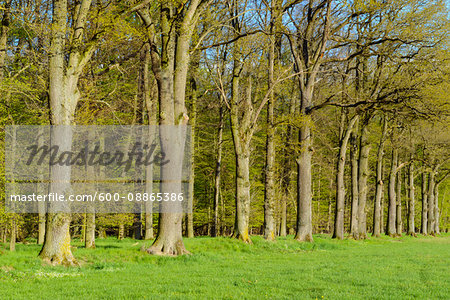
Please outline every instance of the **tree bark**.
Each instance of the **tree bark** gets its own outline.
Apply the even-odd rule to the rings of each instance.
[[[117,235],[118,240],[122,240],[124,239],[125,227],[123,223],[123,222],[122,220],[119,224],[118,231],[118,237]]]
[[[85,234],[84,243],[85,241],[85,248],[91,249],[95,249],[95,235],[96,229],[95,218],[95,208],[89,202],[87,205],[86,223],[85,224],[86,226],[84,230]],[[93,180],[95,177],[95,173],[94,166],[90,165],[86,165],[86,177],[89,180]],[[95,134],[91,129],[88,134],[89,136],[89,140],[92,141],[95,139]],[[90,191],[93,192],[95,191]]]
[[[434,169],[429,173],[428,182],[428,205],[427,214],[428,212],[427,221],[427,225],[428,233],[432,235],[435,235],[435,175],[436,171]]]
[[[311,209],[312,201],[311,186],[312,176],[311,172],[312,146],[311,129],[309,124],[308,124],[310,116],[301,126],[299,132],[300,154],[297,160],[297,229],[295,239],[299,241],[304,241],[313,242],[312,231],[312,213]],[[307,104],[302,106],[310,105],[310,100],[303,100],[301,102]]]
[[[392,237],[396,235],[396,228],[395,224],[396,220],[396,193],[395,189],[396,183],[396,170],[398,163],[398,149],[394,147],[392,151],[392,157],[391,168],[389,176],[389,180],[388,195],[389,199],[388,212],[388,216],[386,230],[386,234]]]
[[[358,225],[358,198],[359,194],[358,189],[358,156],[357,133],[356,135],[357,129],[357,125],[355,125],[355,129],[351,135],[350,141],[351,145],[350,149],[351,171],[351,194],[352,198],[351,203],[351,210],[350,229],[350,233],[353,238],[357,239]]]
[[[87,216],[86,223],[86,233],[85,244],[85,248],[92,249],[96,248],[95,247],[95,229],[96,231],[95,222],[95,213],[91,212],[92,213],[87,213],[86,218]]]
[[[251,243],[249,235],[249,227],[250,199],[249,163],[250,149],[249,141],[238,141],[239,137],[237,135],[241,134],[237,128],[236,122],[232,121],[233,139],[235,141],[236,169],[235,183],[236,185],[236,207],[235,224],[234,237],[247,243]],[[235,113],[233,119],[235,119],[239,116]]]
[[[381,217],[382,215],[382,208],[381,201],[383,193],[384,193],[383,188],[384,187],[383,182],[383,165],[384,147],[384,143],[387,131],[387,123],[386,116],[384,116],[383,125],[382,135],[380,139],[377,155],[376,184],[376,192],[374,204],[373,229],[373,237],[380,237],[381,233],[381,225],[383,221]]]
[[[16,219],[16,215],[14,215],[11,217],[10,226],[10,236],[9,251],[13,252],[16,250],[16,246],[17,228]]]
[[[396,195],[396,235],[401,236],[403,231],[402,227],[402,212],[401,193],[401,184],[402,180],[401,175],[401,171],[400,169],[397,173],[397,179],[396,186],[397,190]]]
[[[220,205],[219,207],[220,193],[221,191],[220,186],[221,182],[222,152],[223,135],[224,119],[224,113],[223,100],[220,96],[219,119],[219,124],[217,138],[217,153],[215,173],[214,188],[214,219],[213,236],[215,237],[219,235],[220,231],[220,226],[219,222],[220,220],[219,215],[219,211]]]
[[[5,5],[3,9],[3,13],[1,22],[0,35],[0,83],[3,79],[3,78],[5,70],[5,62],[7,55],[7,41],[10,24],[10,16],[11,2],[13,1],[6,1]]]
[[[368,138],[368,124],[364,123],[361,128],[360,145],[360,150],[358,164],[358,229],[358,239],[367,239],[366,224],[366,202],[368,189],[367,182],[369,172],[368,165],[369,154],[370,148],[370,144]]]
[[[194,153],[195,149],[195,143],[196,121],[197,99],[197,77],[199,65],[200,56],[198,52],[196,52],[192,60],[192,68],[190,82],[190,96],[191,100],[190,119],[191,130],[190,151],[192,155],[190,170],[189,192],[188,203],[188,207],[193,209],[194,192],[195,170],[195,157]],[[187,224],[187,238],[194,238],[194,231],[193,212],[189,212],[186,214]]]
[[[435,205],[435,233],[436,235],[440,235],[440,219],[439,200],[439,183],[436,183],[435,185],[435,189],[434,193],[435,193],[434,199]]]
[[[424,236],[428,234],[427,226],[428,220],[427,221],[428,207],[428,202],[427,181],[427,175],[424,171],[422,174],[421,196],[422,200],[422,204],[421,225],[421,232]]]
[[[183,9],[184,15],[177,14],[172,2],[160,1],[160,27],[157,31],[160,35],[162,48],[159,52],[155,44],[156,36],[155,24],[151,18],[147,8],[137,11],[146,25],[151,51],[152,68],[158,84],[159,111],[160,125],[172,125],[172,128],[180,128],[180,134],[174,135],[164,126],[160,126],[160,134],[161,150],[170,161],[161,166],[161,178],[167,178],[176,180],[162,180],[160,187],[162,193],[181,193],[182,165],[182,155],[184,151],[185,139],[181,130],[189,121],[185,104],[185,98],[187,79],[187,75],[190,57],[190,46],[192,35],[196,27],[200,12],[204,10],[199,6],[205,4],[199,0],[193,0]],[[149,254],[164,255],[179,255],[189,253],[185,248],[182,237],[182,213],[172,213],[164,212],[159,215],[159,224],[158,234],[152,246],[146,250]],[[167,205],[175,205],[171,203],[161,203],[161,210],[165,209]]]
[[[349,123],[347,128],[343,134],[341,135],[337,163],[336,186],[336,201],[335,220],[333,238],[342,239],[344,238],[344,221],[345,187],[344,180],[345,164],[347,148],[348,141],[354,125],[359,115],[355,115]]]
[[[287,236],[287,202],[290,197],[289,189],[290,185],[292,169],[291,162],[291,158],[292,154],[291,147],[293,133],[294,129],[292,125],[288,124],[287,126],[285,140],[284,139],[285,144],[284,151],[282,177],[282,192],[280,212],[280,229],[279,236]],[[294,95],[292,95],[290,100],[289,107],[289,115],[294,116],[296,109],[296,99]]]
[[[54,0],[53,5],[51,45],[49,51],[49,67],[50,79],[49,88],[51,119],[51,125],[72,125],[76,108],[80,95],[78,89],[78,80],[84,67],[91,57],[94,51],[94,46],[90,46],[82,53],[80,47],[83,41],[86,19],[92,0],[83,0],[80,4],[77,16],[73,23],[73,35],[71,39],[71,47],[66,65],[65,61],[66,57],[65,46],[67,23],[67,0]],[[75,265],[77,263],[71,252],[69,227],[71,219],[70,214],[63,212],[53,212],[48,214],[46,222],[46,230],[44,243],[39,256],[44,260],[54,264]],[[51,166],[51,179],[50,192],[64,193],[70,189],[70,167],[55,166]],[[70,127],[52,128],[52,140],[58,144],[61,151],[71,151],[72,133]]]
[[[157,123],[157,117],[158,109],[157,105],[158,93],[154,78],[150,79],[149,70],[149,66],[151,61],[150,52],[150,46],[147,42],[146,45],[144,55],[144,62],[142,70],[142,75],[143,83],[142,87],[143,91],[143,99],[146,111],[147,111],[147,119],[149,128],[147,145],[152,145],[155,141],[155,131]],[[145,228],[144,239],[149,240],[154,238],[153,225],[153,202],[145,202]],[[145,192],[150,195],[153,191],[153,164],[148,164],[145,169]],[[150,80],[154,83],[150,88]]]
[[[267,119],[266,142],[266,159],[264,173],[265,177],[264,192],[264,239],[271,241],[275,240],[274,204],[275,191],[274,188],[274,164],[275,160],[274,158],[275,154],[274,147],[274,133],[275,129],[274,124],[274,90],[273,92],[274,78],[275,50],[275,21],[277,18],[277,12],[275,2],[272,0],[269,42],[268,65],[268,88],[270,92],[267,108]]]
[[[416,236],[415,231],[415,195],[414,174],[414,166],[412,162],[411,162],[409,166],[408,179],[409,182],[408,186],[409,190],[409,195],[408,216],[408,235],[415,236]]]

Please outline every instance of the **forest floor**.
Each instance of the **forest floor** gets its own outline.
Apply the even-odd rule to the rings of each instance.
[[[96,241],[98,247],[94,250],[84,249],[79,241],[73,241],[73,252],[82,266],[69,268],[44,265],[37,257],[41,246],[33,244],[18,244],[15,254],[6,250],[7,245],[0,244],[0,299],[61,299],[74,298],[93,299],[168,298],[183,299],[214,298],[237,299],[244,298],[309,299],[448,299],[450,292],[450,234],[445,234],[437,238],[429,237],[373,238],[363,241],[346,240],[342,241],[331,240],[328,235],[315,235],[315,243],[297,243],[290,237],[280,238],[275,242],[267,242],[257,236],[253,237],[253,246],[228,238],[217,238],[201,237],[185,240],[186,247],[193,255],[177,257],[154,257],[140,251],[143,244],[149,245],[150,241],[139,241],[127,239],[121,241],[111,238]]]

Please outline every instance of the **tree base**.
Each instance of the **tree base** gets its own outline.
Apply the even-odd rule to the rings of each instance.
[[[62,265],[68,267],[75,267],[80,265],[78,263],[70,251],[68,252],[70,253],[62,253],[51,255],[46,255],[48,254],[42,252],[38,255],[43,261],[45,263],[54,266],[58,265]]]
[[[232,236],[231,237],[243,242],[247,244],[253,244],[247,232],[243,234],[234,232]]]
[[[266,233],[264,237],[265,240],[268,241],[275,241],[276,237],[275,239],[275,235],[274,231],[269,231],[271,232]]]
[[[312,242],[314,241],[311,233],[306,233],[308,234],[297,234],[294,239],[297,241],[302,242]]]
[[[160,240],[157,239],[152,246],[151,246],[147,249],[143,250],[149,254],[153,255],[164,256],[172,256],[187,255],[192,254],[188,251],[187,251],[182,240],[179,240],[175,242],[164,241]]]

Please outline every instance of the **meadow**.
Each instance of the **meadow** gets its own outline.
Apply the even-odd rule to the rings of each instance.
[[[73,241],[73,251],[81,266],[68,268],[45,265],[36,257],[41,247],[35,244],[18,244],[16,252],[8,252],[6,244],[0,244],[0,299],[68,299],[72,298],[95,299],[127,299],[131,298],[148,299],[259,299],[263,298],[284,299],[448,299],[450,292],[450,234],[445,234],[439,237],[427,237],[373,238],[363,241],[346,240],[340,241],[333,240],[327,235],[314,235],[315,243],[297,243],[292,237],[280,238],[275,242],[267,242],[255,235],[252,246],[229,238],[218,238],[200,237],[185,240],[186,247],[193,254],[179,257],[158,257],[149,255],[140,251],[141,247],[149,245],[152,241],[138,241],[130,239],[118,240],[114,238],[99,239],[95,250],[84,249],[80,240]]]

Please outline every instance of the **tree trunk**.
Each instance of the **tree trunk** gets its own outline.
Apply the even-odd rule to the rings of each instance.
[[[350,149],[351,171],[351,194],[352,198],[351,203],[351,210],[350,229],[350,233],[353,238],[357,239],[358,225],[358,194],[359,196],[358,189],[358,155],[357,136],[356,131],[357,133],[357,125],[355,125],[355,130],[352,132],[350,140],[351,145]]]
[[[154,238],[153,225],[153,204],[150,200],[145,203],[145,230],[144,239],[149,240]],[[153,164],[148,164],[145,169],[146,175],[145,192],[149,195],[151,195],[153,191]],[[154,132],[155,128],[150,123],[149,130],[150,132],[148,133],[149,139],[148,144],[153,143],[155,136]]]
[[[150,54],[150,45],[146,44],[142,73],[143,85],[142,83],[144,105],[147,112],[147,119],[149,127],[148,138],[147,144],[150,145],[154,143],[155,139],[157,120],[158,107],[157,106],[158,95],[157,84],[154,78],[150,79],[148,66],[149,67],[151,59]],[[153,204],[150,200],[145,203],[145,226],[144,239],[149,240],[154,238],[153,225]],[[149,196],[153,191],[153,164],[148,164],[145,168],[145,191]],[[153,84],[150,88],[150,80],[152,80]]]
[[[427,221],[428,202],[427,181],[427,175],[424,171],[422,174],[422,180],[421,191],[422,197],[421,195],[422,201],[422,205],[421,226],[421,232],[424,236],[428,234],[427,226],[428,220]]]
[[[397,190],[396,195],[396,232],[398,236],[401,236],[403,231],[402,226],[402,212],[401,193],[401,184],[402,180],[401,176],[401,172],[400,169],[397,173],[397,179],[396,186]]]
[[[295,239],[299,241],[304,241],[313,242],[312,231],[312,215],[311,206],[312,202],[311,185],[312,176],[311,171],[312,146],[311,129],[307,119],[301,126],[299,132],[300,154],[297,160],[297,229]]]
[[[91,249],[95,249],[95,235],[96,229],[95,218],[95,209],[90,202],[87,206],[87,214],[85,214],[86,219],[84,232],[84,236],[85,248]],[[88,165],[86,167],[86,178],[89,180],[93,180],[95,177],[95,171],[94,166]],[[92,141],[96,138],[94,133],[91,129],[88,134],[89,136],[89,140]],[[91,190],[91,193],[95,192]]]
[[[61,151],[71,151],[72,133],[70,127],[58,127],[58,125],[73,125],[76,107],[80,96],[78,88],[78,80],[85,66],[90,59],[95,49],[95,42],[90,45],[82,53],[82,45],[84,36],[85,24],[92,0],[82,0],[79,6],[77,17],[71,24],[73,31],[68,55],[65,48],[67,25],[67,17],[68,13],[67,6],[67,0],[55,0],[53,4],[52,25],[52,32],[49,53],[49,91],[51,118],[52,129],[52,139]],[[78,264],[70,251],[70,235],[69,230],[71,218],[69,214],[65,212],[68,208],[62,203],[51,203],[46,222],[46,230],[44,244],[39,255],[44,260],[56,264],[73,265]],[[70,166],[56,166],[51,166],[51,177],[50,192],[56,192],[62,194],[70,190],[70,177],[71,173]]]
[[[428,212],[427,221],[427,225],[428,233],[432,235],[435,235],[435,186],[435,170],[431,170],[429,174],[428,189],[428,203],[427,214]]]
[[[242,145],[243,149],[238,150],[238,153],[236,153],[236,215],[234,237],[239,239],[247,243],[251,243],[249,236],[249,224],[250,202],[250,192],[249,169],[249,145]]]
[[[160,35],[162,48],[157,52],[157,45],[151,44],[152,68],[158,83],[158,89],[160,125],[171,125],[171,129],[184,127],[189,120],[185,104],[185,97],[190,54],[190,44],[192,35],[197,23],[199,10],[200,0],[193,0],[184,9],[185,15],[177,14],[171,2],[162,1],[160,12],[160,27],[158,31]],[[182,131],[178,134],[173,134],[164,126],[160,126],[160,135],[161,149],[170,162],[161,166],[161,178],[170,180],[162,180],[160,187],[161,193],[181,193],[182,168],[185,140]],[[182,213],[174,212],[162,212],[159,216],[159,224],[158,234],[152,246],[145,251],[151,254],[162,255],[179,255],[189,253],[185,248],[182,237]],[[140,10],[139,13],[148,29],[150,44],[156,39],[153,22],[148,12]],[[160,203],[161,210],[176,208],[173,203]]]
[[[5,5],[4,5],[0,31],[0,83],[3,79],[3,78],[5,70],[5,62],[7,55],[7,44],[8,34],[10,23],[10,14],[11,2],[13,1],[6,1]]]
[[[290,197],[289,189],[291,178],[292,169],[291,162],[292,151],[291,150],[290,143],[292,143],[293,130],[293,126],[288,123],[286,131],[285,144],[284,151],[282,175],[282,192],[280,212],[280,229],[279,236],[287,236],[287,202]],[[290,100],[289,109],[289,115],[292,116],[295,114],[296,106],[296,102],[295,96],[292,95]]]
[[[344,223],[345,187],[344,180],[345,164],[347,148],[348,141],[354,125],[358,117],[357,115],[352,118],[345,132],[341,135],[339,151],[337,163],[336,186],[336,203],[335,218],[333,238],[342,239],[344,238]]]
[[[224,126],[224,115],[223,102],[222,97],[220,97],[219,120],[219,125],[217,139],[217,153],[215,174],[214,187],[214,220],[213,235],[214,237],[218,236],[220,231],[219,216],[219,210],[220,206],[219,205],[220,195],[221,173],[222,151],[223,128]]]
[[[96,248],[95,247],[95,221],[95,213],[91,212],[86,214],[86,230],[85,237],[86,235],[85,242],[85,248],[92,249]]]
[[[274,90],[273,92],[274,77],[275,43],[273,33],[273,25],[274,21],[272,19],[271,24],[271,36],[269,36],[270,41],[268,65],[268,89],[271,90],[267,106],[266,156],[266,159],[264,172],[265,174],[264,197],[264,239],[271,241],[275,240],[275,236],[274,207],[275,190],[274,189],[274,163],[275,161],[274,136],[275,129],[274,124]],[[275,12],[272,8],[272,14]]]
[[[383,221],[382,217],[382,208],[381,201],[383,193],[384,193],[383,188],[384,187],[383,182],[383,165],[384,147],[384,143],[387,131],[387,123],[386,116],[384,116],[383,125],[383,129],[379,144],[377,155],[376,184],[376,192],[374,204],[373,229],[373,237],[380,237],[381,233],[381,225]]]
[[[396,170],[398,163],[398,149],[394,147],[392,151],[392,157],[391,168],[389,176],[389,180],[388,195],[389,199],[388,212],[388,216],[386,230],[386,234],[392,237],[396,235],[396,228],[395,224],[396,220],[396,193],[395,189],[396,185]]]
[[[434,194],[435,193],[434,199],[435,205],[435,234],[438,235],[440,234],[440,220],[439,201],[439,183],[437,183],[436,182]]]
[[[366,227],[366,203],[368,188],[367,184],[368,174],[369,176],[368,161],[370,148],[370,144],[368,138],[368,127],[367,123],[363,124],[361,129],[360,144],[360,149],[358,165],[358,230],[358,239],[367,239]]]
[[[384,215],[385,211],[384,206],[384,201],[385,195],[384,190],[381,195],[380,206],[380,232],[385,232],[384,226],[385,222],[384,221]],[[383,165],[382,169],[382,174],[384,174],[384,165]]]
[[[252,98],[252,82],[250,76],[248,82],[245,99],[241,99],[240,88],[240,71],[242,63],[236,58],[233,65],[232,94],[230,118],[231,128],[234,147],[235,152],[236,170],[235,182],[236,186],[236,192],[235,196],[236,206],[235,223],[233,237],[241,240],[247,243],[252,243],[249,234],[250,195],[249,167],[250,143],[253,133],[251,126],[251,120],[253,115]],[[235,50],[237,56],[238,50],[236,45]]]
[[[10,237],[9,250],[12,252],[14,252],[16,247],[17,226],[16,221],[16,215],[13,215],[11,218],[10,225],[11,229],[10,230]]]
[[[0,226],[0,243],[6,243],[6,228],[4,226]]]
[[[409,166],[409,170],[408,177],[409,182],[408,186],[409,190],[409,197],[408,216],[408,235],[415,236],[415,195],[414,174],[414,167],[412,161]]]
[[[119,224],[118,233],[118,240],[123,240],[124,238],[125,228],[123,223],[122,220]]]
[[[44,244],[46,221],[45,207],[42,202],[39,202],[38,205],[39,212],[38,217],[38,238],[37,243],[40,245]]]

